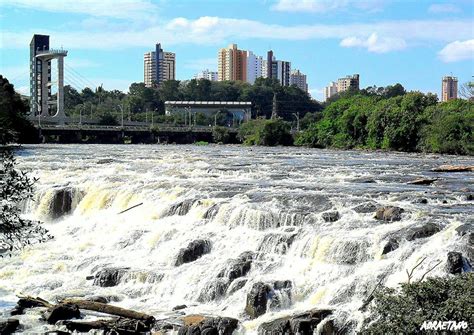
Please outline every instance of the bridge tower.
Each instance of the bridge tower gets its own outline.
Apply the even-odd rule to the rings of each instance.
[[[64,59],[67,55],[67,50],[59,49],[49,49],[49,35],[36,35],[35,33],[30,44],[30,109],[32,112],[31,116],[35,118],[44,118],[62,124],[64,124],[66,118],[64,110]],[[51,70],[51,60],[57,59],[57,83],[52,83]],[[52,95],[51,88],[53,84],[57,84],[56,100],[51,99]],[[56,107],[53,115],[53,107]]]

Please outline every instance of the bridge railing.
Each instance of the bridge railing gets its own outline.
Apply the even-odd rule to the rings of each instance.
[[[123,130],[126,131],[159,131],[182,132],[208,132],[212,131],[213,127],[205,126],[171,126],[164,124],[156,124],[152,126],[124,125],[123,127],[119,125],[92,125],[84,124],[80,125],[76,124],[67,125],[41,124],[41,128],[36,124],[35,126],[44,130],[69,130],[73,131],[82,130],[91,130],[98,131],[102,130],[119,131]],[[229,131],[237,131],[237,128],[228,127]]]

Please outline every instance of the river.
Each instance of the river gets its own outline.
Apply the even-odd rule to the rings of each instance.
[[[414,274],[415,280],[439,260],[444,263],[430,272],[429,276],[446,275],[445,264],[447,251],[461,250],[465,247],[454,229],[462,224],[473,221],[474,209],[466,197],[466,188],[472,192],[474,185],[473,173],[433,173],[431,169],[443,164],[474,165],[473,157],[376,152],[231,146],[157,145],[27,145],[17,152],[19,167],[38,179],[35,200],[25,205],[25,215],[42,221],[55,238],[45,243],[31,246],[9,259],[3,259],[0,271],[0,307],[4,314],[14,306],[19,292],[53,301],[59,298],[101,296],[109,297],[116,305],[150,313],[159,318],[169,317],[174,306],[186,304],[185,314],[204,313],[238,318],[241,323],[236,334],[256,334],[259,324],[278,317],[315,308],[333,308],[337,325],[345,324],[352,319],[348,332],[356,332],[365,314],[357,310],[379,281],[392,288],[407,280],[406,269],[410,269],[423,258],[427,257]],[[274,283],[289,280],[283,290],[275,290],[274,303],[269,303],[265,314],[250,320],[245,311],[247,294],[255,282]],[[391,235],[427,223],[436,223],[441,231],[429,237],[410,240],[401,239],[397,249],[382,256],[383,249]],[[399,206],[405,210],[399,222],[383,223],[374,218],[374,209],[364,214],[353,209],[360,204]],[[175,264],[180,250],[197,240],[207,241],[209,250],[201,258],[179,265]],[[87,278],[106,268],[126,268],[115,286],[102,287]],[[251,266],[236,276],[227,276],[229,267],[241,254],[251,250]],[[66,190],[70,197],[71,213],[54,213],[53,203],[58,190]],[[35,313],[22,316],[31,332],[48,329],[39,322]],[[411,185],[406,183],[421,176],[441,178],[431,186]],[[326,222],[322,213],[338,211],[339,220]],[[138,206],[122,214],[117,214],[134,205]]]

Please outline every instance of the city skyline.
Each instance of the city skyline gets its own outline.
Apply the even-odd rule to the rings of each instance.
[[[473,70],[474,42],[472,28],[472,11],[469,1],[420,1],[415,4],[397,1],[371,0],[358,2],[350,1],[296,1],[288,0],[255,2],[250,12],[242,2],[202,1],[201,6],[182,1],[174,3],[159,1],[104,1],[97,5],[87,1],[63,1],[52,6],[50,2],[15,0],[2,2],[1,49],[0,72],[9,78],[21,93],[28,93],[28,45],[33,33],[51,35],[54,41],[52,47],[64,46],[70,53],[66,64],[87,78],[86,82],[98,86],[103,83],[105,88],[127,90],[131,82],[143,82],[143,56],[155,43],[160,42],[176,54],[176,80],[192,79],[196,73],[206,69],[217,71],[216,52],[223,46],[234,43],[244,50],[251,50],[256,55],[265,56],[268,50],[273,50],[278,58],[290,61],[292,69],[299,69],[307,75],[309,92],[318,100],[323,100],[323,90],[328,83],[351,73],[361,73],[360,88],[374,85],[383,86],[399,82],[409,90],[431,91],[441,97],[440,78],[451,74],[459,78],[459,86],[470,80]]]

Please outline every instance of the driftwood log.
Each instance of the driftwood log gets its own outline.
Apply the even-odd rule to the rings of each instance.
[[[77,305],[79,309],[89,310],[121,317],[131,319],[139,320],[144,322],[147,324],[152,324],[155,320],[153,316],[143,313],[111,305],[99,302],[87,300],[73,299],[66,299],[61,301],[59,303]]]
[[[440,167],[432,169],[433,172],[467,172],[474,171],[474,166],[461,166],[445,165],[440,166]]]
[[[118,318],[118,319],[105,320],[85,321],[62,321],[61,324],[66,326],[67,329],[71,331],[76,331],[80,333],[85,333],[91,330],[102,330],[106,332],[113,330],[120,334],[136,334],[150,331],[151,326],[147,324],[142,321],[129,319]]]

